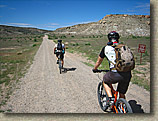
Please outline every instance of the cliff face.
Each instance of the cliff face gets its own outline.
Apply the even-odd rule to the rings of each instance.
[[[61,28],[57,29],[54,31],[56,33],[65,34],[69,34],[86,35],[106,35],[111,31],[117,31],[122,36],[127,36],[131,35],[136,36],[150,36],[150,16],[148,15],[126,15],[122,14],[124,15],[107,15],[102,19],[97,22],[90,23],[86,24],[81,24],[68,27]]]

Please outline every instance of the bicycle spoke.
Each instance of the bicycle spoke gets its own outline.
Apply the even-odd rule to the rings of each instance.
[[[126,100],[124,99],[120,99],[122,98],[118,99],[118,101],[116,103],[117,111],[118,109],[119,113],[132,113],[132,110],[130,106]]]
[[[97,91],[98,97],[98,101],[100,106],[103,111],[106,111],[108,107],[107,102],[108,98],[106,93],[103,87],[102,82],[100,82],[98,86],[98,93]]]

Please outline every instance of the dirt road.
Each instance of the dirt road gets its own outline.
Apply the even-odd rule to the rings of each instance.
[[[65,57],[65,63],[64,67],[66,68],[64,72],[60,75],[59,72],[58,67],[56,63],[56,58],[53,52],[54,45],[53,41],[49,40],[47,36],[45,36],[41,45],[35,57],[34,61],[25,77],[21,79],[21,81],[18,86],[19,89],[16,89],[5,107],[2,107],[6,110],[10,110],[12,114],[13,113],[103,113],[98,104],[97,95],[97,86],[99,82],[97,75],[91,72],[92,68],[82,63],[83,58],[70,53],[66,52]],[[135,85],[130,85],[129,89],[127,93],[127,100],[131,103],[132,107],[135,112],[141,112],[150,113],[150,93],[139,87]]]

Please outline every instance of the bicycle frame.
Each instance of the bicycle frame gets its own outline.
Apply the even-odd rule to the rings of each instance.
[[[115,97],[114,104],[116,104],[118,93],[118,91],[114,90],[113,85],[112,87],[112,83],[110,86],[112,93],[114,96]],[[114,105],[113,104],[112,109],[114,112],[119,113],[116,107],[116,105]],[[122,105],[121,107],[124,113],[126,113]]]
[[[123,98],[118,98],[119,94],[119,92],[113,88],[112,84],[110,84],[111,92],[114,98],[114,106],[113,104],[111,108],[113,113],[132,113],[132,110],[128,102]],[[107,102],[104,106],[103,103],[103,97],[105,94],[106,101],[106,102],[109,101],[109,98],[106,91],[104,87],[104,83],[102,79],[99,78],[99,74],[98,77],[101,81],[98,85],[98,90],[97,94],[98,92],[98,97],[99,105],[100,105],[102,110],[105,111],[108,109],[109,105]],[[109,70],[98,70],[94,73],[98,72],[98,73],[102,72],[106,72]],[[102,93],[103,90],[105,90],[105,93],[104,92]]]
[[[114,95],[115,99],[114,100],[114,104],[115,104],[117,100],[118,92],[114,90],[112,84],[110,86],[112,94]],[[113,105],[112,108],[113,112],[115,109],[116,113],[118,113],[117,109],[115,105]]]

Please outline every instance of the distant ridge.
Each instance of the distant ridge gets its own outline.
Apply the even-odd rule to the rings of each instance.
[[[43,34],[47,32],[51,32],[49,31],[40,29],[28,27],[20,27],[10,26],[4,25],[0,25],[0,36],[5,36],[15,34],[13,35],[26,34]]]

